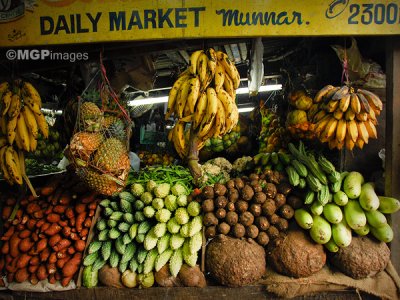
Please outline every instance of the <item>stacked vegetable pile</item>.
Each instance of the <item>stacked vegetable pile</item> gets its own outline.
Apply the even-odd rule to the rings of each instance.
[[[262,246],[266,246],[269,242],[281,237],[284,232],[288,229],[288,221],[294,216],[294,211],[292,207],[286,203],[286,197],[290,191],[290,187],[284,181],[282,175],[272,181],[264,175],[259,176],[253,173],[249,177],[235,178],[228,181],[225,185],[216,183],[214,187],[210,186],[205,186],[202,191],[202,209],[204,213],[203,223],[206,228],[206,237],[211,238],[218,234],[229,235],[238,238],[247,237],[253,239]]]
[[[223,151],[227,149],[236,143],[240,137],[240,124],[238,123],[232,130],[230,133],[227,133],[222,136],[213,137],[209,139],[205,142],[204,148],[205,150],[209,150],[213,152],[219,152]]]
[[[202,245],[202,218],[200,214],[201,207],[199,203],[194,201],[188,202],[189,188],[183,183],[190,175],[189,170],[177,172],[167,168],[144,169],[131,186],[131,192],[123,191],[117,197],[103,200],[100,204],[103,208],[102,215],[96,224],[97,232],[94,240],[88,248],[88,253],[83,262],[85,269],[84,284],[89,287],[96,286],[97,272],[106,264],[119,269],[123,276],[129,274],[135,278],[135,284],[122,282],[127,286],[132,287],[138,285],[144,287],[151,287],[154,283],[154,273],[159,271],[168,263],[171,276],[177,276],[184,262],[193,267],[197,264],[198,252]],[[148,176],[153,179],[143,179]],[[162,180],[158,180],[161,174]]]
[[[383,107],[382,102],[377,95],[369,91],[362,89],[356,89],[347,86],[335,87],[331,85],[327,85],[318,92],[314,98],[314,103],[308,114],[309,119],[315,124],[314,130],[316,135],[322,143],[328,143],[330,149],[341,149],[345,146],[347,149],[352,150],[356,146],[361,149],[367,144],[370,138],[377,139],[377,130],[376,132],[377,119]]]
[[[385,214],[390,214],[400,210],[400,202],[396,199],[388,197],[377,196],[372,182],[365,182],[362,174],[354,172],[345,172],[343,181],[340,181],[338,185],[339,189],[327,203],[319,202],[317,205],[309,203],[306,207],[295,210],[295,218],[298,224],[303,228],[309,230],[310,235],[314,241],[320,244],[324,244],[329,251],[333,252],[337,252],[340,247],[346,247],[350,245],[353,232],[361,236],[371,233],[377,240],[389,243],[393,238],[393,231],[391,227],[388,223]]]
[[[58,281],[65,287],[73,280],[79,269],[88,234],[97,205],[96,194],[82,190],[77,180],[68,175],[57,177],[47,185],[40,188],[40,198],[30,196],[23,198],[17,205],[16,198],[9,196],[2,211],[2,218],[5,222],[4,226],[6,231],[1,238],[3,242],[1,249],[0,269],[6,274],[8,284],[14,281],[19,283],[28,281],[34,286],[40,281],[47,279],[52,284]]]

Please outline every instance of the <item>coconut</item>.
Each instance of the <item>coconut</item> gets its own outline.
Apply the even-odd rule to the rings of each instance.
[[[289,232],[285,238],[273,248],[268,256],[268,260],[277,272],[285,275],[298,278],[303,277],[307,277],[317,272],[322,269],[326,262],[326,255],[322,245],[314,243],[307,234],[299,230],[295,230]]]
[[[340,248],[338,252],[329,257],[329,261],[343,273],[355,279],[360,279],[373,276],[385,269],[390,259],[390,250],[386,243],[382,242],[363,236],[353,237],[350,245],[344,248]]]
[[[246,240],[233,238],[223,235],[219,235],[208,244],[206,252],[206,264],[207,270],[216,281],[223,285],[235,287],[250,285],[256,282],[265,274],[266,270],[265,250],[252,239]],[[235,248],[235,252],[231,250]]]

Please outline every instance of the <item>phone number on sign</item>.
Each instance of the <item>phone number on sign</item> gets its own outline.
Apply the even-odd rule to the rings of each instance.
[[[375,4],[370,3],[366,4],[352,4],[349,6],[350,16],[348,19],[348,24],[364,24],[366,25],[371,24],[375,24],[379,25],[384,24],[396,24],[400,23],[399,16],[399,8],[396,3],[382,4],[383,3]]]

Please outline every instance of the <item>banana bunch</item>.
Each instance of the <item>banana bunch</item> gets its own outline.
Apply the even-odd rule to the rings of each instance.
[[[14,141],[18,148],[28,152],[36,150],[37,145],[37,141],[39,130],[47,139],[49,130],[48,125],[42,112],[41,111],[41,99],[39,94],[32,84],[23,81],[17,80],[12,88],[7,81],[0,84],[0,122],[1,134],[6,136],[8,145],[13,145]]]
[[[7,140],[4,136],[0,138],[0,170],[4,178],[8,184],[13,185],[15,184],[22,185],[23,181],[23,177],[24,171],[21,165],[21,160],[17,151],[11,146],[7,144]],[[22,159],[23,161],[23,156]]]
[[[188,138],[191,132],[197,135],[199,141],[197,145],[198,151],[202,148],[207,140],[212,137],[219,137],[231,131],[236,125],[238,121],[239,115],[235,100],[236,94],[236,90],[240,83],[240,76],[234,64],[229,59],[226,53],[209,48],[207,51],[200,50],[196,51],[190,56],[190,65],[178,78],[175,82],[169,94],[168,104],[165,119],[169,119],[173,115],[177,120],[175,127],[170,131],[169,140],[173,142],[175,148],[181,158],[187,156],[188,152]],[[190,131],[185,129],[187,123],[190,123]]]
[[[316,94],[312,105],[308,112],[308,117],[315,125],[313,130],[322,143],[328,143],[330,149],[341,149],[345,147],[351,151],[356,146],[361,149],[368,143],[369,138],[377,138],[377,132],[376,128],[377,122],[377,117],[380,113],[383,107],[382,102],[377,95],[369,91],[360,88],[356,89],[347,86],[335,87],[331,85],[327,85]]]

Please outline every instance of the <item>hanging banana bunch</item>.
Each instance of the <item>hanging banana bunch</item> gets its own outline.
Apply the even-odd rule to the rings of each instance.
[[[238,71],[235,66],[229,59],[226,53],[209,48],[205,51],[201,50],[195,51],[190,58],[190,65],[178,78],[175,82],[169,94],[168,104],[165,119],[169,119],[172,116],[177,119],[176,124],[169,134],[169,140],[173,142],[175,148],[181,158],[187,157],[189,149],[189,140],[190,134],[185,134],[186,124],[190,123],[190,130],[195,133],[199,141],[196,149],[199,150],[203,147],[206,140],[212,137],[218,137],[230,132],[236,125],[238,121],[239,115],[235,100],[236,96],[236,90],[239,86],[240,82],[240,77]]]
[[[20,158],[23,154],[22,150],[28,152],[32,152],[36,150],[37,144],[37,139],[39,130],[46,139],[49,131],[48,125],[41,110],[42,105],[40,96],[38,92],[32,84],[17,79],[12,87],[7,81],[0,84],[0,157],[1,172],[8,183],[13,184],[15,183],[21,185],[25,172]],[[17,150],[13,149],[15,144]]]
[[[352,151],[356,145],[360,150],[367,144],[370,138],[377,139],[377,132],[376,128],[377,122],[377,117],[381,113],[383,106],[382,102],[377,95],[367,90],[345,86],[335,87],[331,85],[327,85],[318,92],[314,98],[314,103],[308,113],[308,118],[315,124],[314,131],[319,140],[324,143],[328,143],[330,149],[341,149],[344,147]]]

